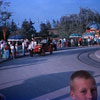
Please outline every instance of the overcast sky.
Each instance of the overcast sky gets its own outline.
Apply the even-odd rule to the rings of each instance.
[[[57,20],[57,19],[59,20],[61,16],[67,15],[71,14],[76,13],[78,14],[80,10],[80,7],[85,8],[87,7],[97,11],[100,13],[100,0],[3,0],[5,1],[9,1],[11,3],[10,10],[12,13],[13,11],[13,16],[11,18],[12,20],[13,18],[16,23],[20,23],[21,24],[24,19],[28,19],[26,20],[33,19],[31,20],[38,24],[35,24],[37,30],[38,28],[39,30],[39,26],[37,26],[37,25],[42,22],[40,21],[45,22],[46,20],[50,20],[51,21],[53,19]]]

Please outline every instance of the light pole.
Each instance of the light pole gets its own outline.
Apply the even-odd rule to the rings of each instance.
[[[1,15],[2,13],[2,19],[3,29],[3,33],[4,41],[6,38],[6,31],[7,33],[6,24],[6,20],[7,20],[6,16],[6,12],[2,12]]]

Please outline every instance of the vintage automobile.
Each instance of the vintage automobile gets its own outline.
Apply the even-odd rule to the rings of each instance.
[[[41,43],[43,44],[38,44],[34,47],[33,52],[33,54],[38,54],[44,56],[45,56],[46,52],[50,52],[51,55],[53,51],[52,46],[52,44],[49,44],[49,45],[45,43]]]

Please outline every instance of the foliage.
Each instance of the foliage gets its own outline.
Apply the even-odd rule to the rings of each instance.
[[[72,33],[80,33],[81,34],[85,32],[89,25],[90,25],[94,22],[98,24],[100,27],[100,14],[98,12],[94,11],[90,10],[92,9],[86,8],[80,8],[80,10],[79,14],[72,14],[68,16],[66,15],[67,16],[62,16],[59,21],[57,21],[53,20],[53,24],[54,28],[58,28],[59,30],[58,31],[59,37],[63,38],[61,37],[67,37]]]
[[[11,21],[10,30],[11,28],[10,32],[12,33],[16,31],[18,29],[16,23],[15,24],[14,20]]]
[[[36,31],[33,25],[34,24],[31,20],[29,21],[28,21],[25,19],[22,24],[22,27],[21,28],[23,32],[23,35],[30,40],[34,35],[35,37]]]
[[[41,23],[40,26],[40,33],[41,37],[45,37],[43,38],[48,37],[49,37],[49,31],[47,30],[51,29],[51,25],[49,21],[47,21],[46,25],[45,23]]]
[[[7,10],[7,9],[10,5],[10,2],[5,2],[2,0],[0,2],[0,23],[1,25],[5,25],[7,20],[11,17],[12,13]]]
[[[7,38],[8,34],[9,35],[8,31],[9,32],[7,25],[7,21],[9,20],[12,15],[12,13],[8,11],[8,7],[10,6],[10,2],[5,2],[2,0],[0,0],[0,31],[1,35],[0,33],[0,39],[4,39],[3,33],[3,29],[6,28],[6,32],[7,30],[5,37],[5,41]]]

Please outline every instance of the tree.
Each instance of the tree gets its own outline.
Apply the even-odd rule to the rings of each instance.
[[[12,14],[12,13],[8,11],[8,7],[10,6],[10,2],[5,2],[2,0],[0,2],[0,27],[2,31],[0,32],[1,34],[0,35],[0,39],[4,39],[3,38],[6,40],[7,39],[6,34],[7,36],[7,28],[6,23],[7,25],[7,20],[9,20]]]
[[[12,33],[16,31],[18,29],[16,23],[15,24],[14,20],[12,20],[11,23],[10,27],[11,25],[10,30],[11,34]]]
[[[46,24],[45,23],[41,23],[40,26],[40,35],[43,37],[49,37],[49,31],[47,30],[51,29],[51,24],[48,20]]]
[[[53,18],[52,22],[53,24],[53,28],[59,27],[59,23],[60,24],[58,20],[56,22]]]
[[[48,29],[51,29],[51,24],[48,20],[46,24],[46,25]]]
[[[100,18],[100,14],[98,12],[94,11],[90,10],[92,9],[86,8],[80,8],[80,10],[79,14],[72,14],[68,16],[66,15],[67,16],[62,16],[59,21],[57,21],[53,20],[53,24],[54,28],[58,28],[58,31],[59,37],[63,37],[61,38],[66,37],[67,37],[72,33],[81,33],[81,34],[85,32],[87,28],[87,25],[89,28],[89,24],[90,26],[93,22],[97,22],[95,23],[99,24],[98,26],[100,26]]]
[[[22,24],[22,27],[21,28],[23,31],[24,36],[30,40],[30,39],[33,37],[31,36],[36,34],[36,31],[33,25],[34,24],[31,20],[29,21],[28,21],[25,19]]]

